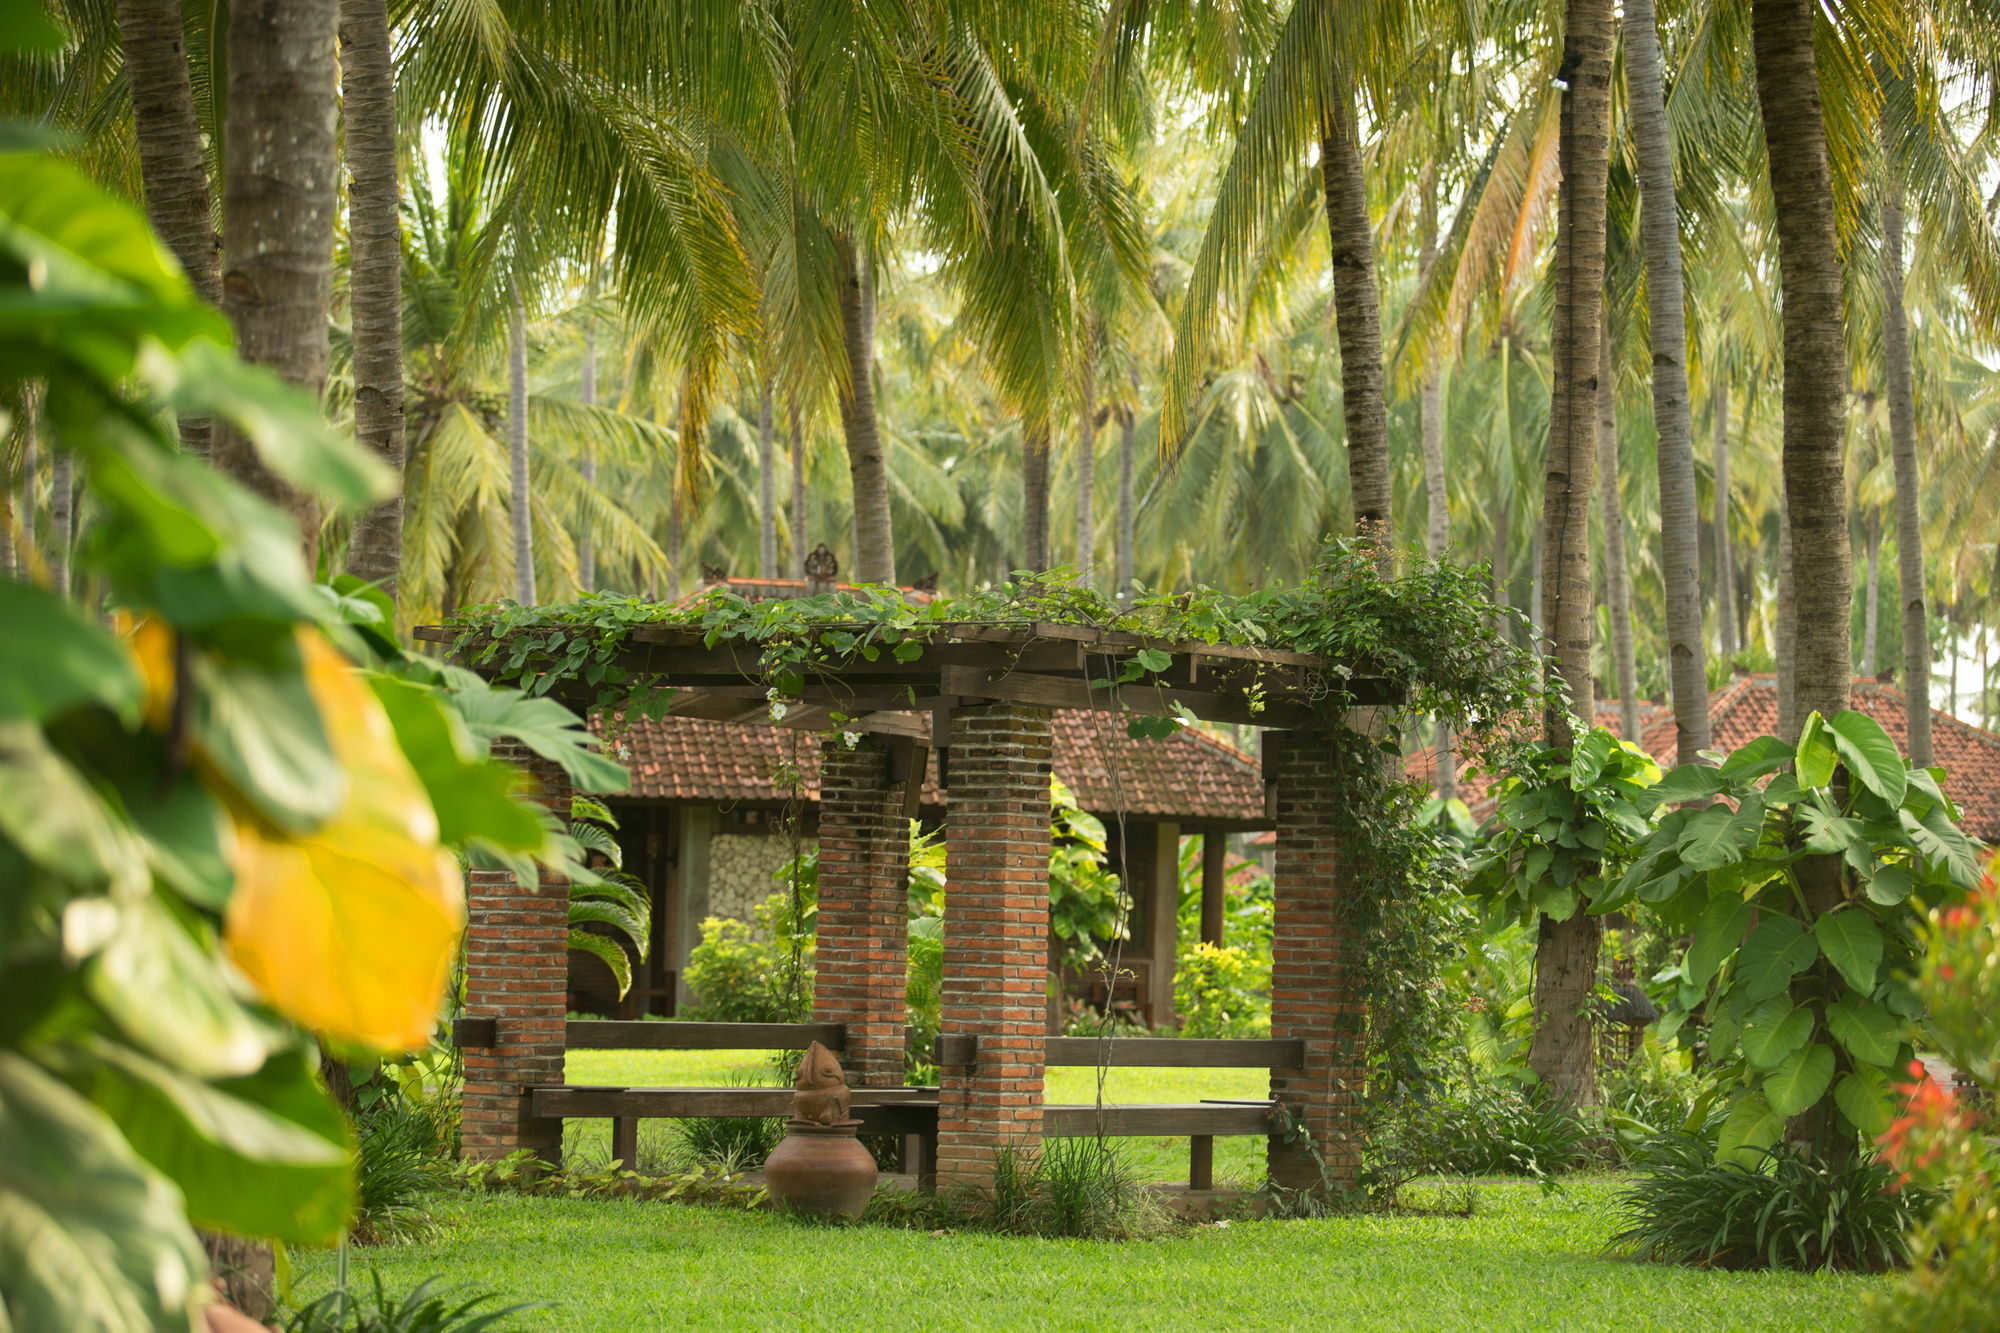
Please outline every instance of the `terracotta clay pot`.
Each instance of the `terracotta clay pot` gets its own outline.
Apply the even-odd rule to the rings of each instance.
[[[861,1121],[849,1120],[829,1125],[791,1118],[788,1135],[770,1155],[764,1166],[765,1184],[771,1196],[793,1210],[814,1215],[859,1218],[877,1185],[878,1171],[872,1155],[855,1137]]]

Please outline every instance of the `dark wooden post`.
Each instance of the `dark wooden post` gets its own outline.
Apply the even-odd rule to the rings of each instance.
[[[525,1147],[553,1166],[561,1162],[562,1121],[531,1116],[527,1088],[564,1082],[568,960],[568,884],[558,877],[543,874],[540,885],[521,885],[505,870],[472,870],[467,877],[468,921],[465,946],[465,1013],[467,1018],[495,1020],[493,1046],[465,1048],[460,1153],[470,1159],[498,1159]],[[525,748],[495,747],[496,754],[529,768],[541,785],[541,798],[561,819],[567,816],[571,788],[559,768],[531,759]]]
[[[1041,1143],[1047,983],[1050,726],[1047,710],[1008,702],[959,710],[952,718],[946,836],[949,888],[946,911],[941,1028],[947,1038],[973,1036],[972,1051],[942,1062],[936,1174],[940,1185],[989,1183],[998,1153],[1005,1147],[1036,1153]]]
[[[1265,735],[1266,775],[1276,786],[1277,848],[1274,882],[1272,1037],[1302,1041],[1301,1066],[1271,1071],[1272,1096],[1293,1125],[1293,1135],[1271,1138],[1268,1167],[1274,1184],[1292,1189],[1350,1188],[1357,1180],[1360,1162],[1359,1118],[1365,1071],[1361,973],[1353,954],[1353,939],[1341,913],[1342,850],[1336,838],[1338,805],[1346,791],[1334,738],[1322,731],[1295,731]]]
[[[823,743],[819,829],[819,895],[814,1021],[845,1023],[847,1036],[842,1063],[854,1084],[893,1087],[904,1083],[906,1019],[908,832],[904,788],[892,781],[890,744],[879,736],[863,735],[850,747],[837,735]]]
[[[1226,876],[1225,872],[1226,838],[1220,829],[1210,828],[1202,833],[1203,842],[1201,870],[1200,935],[1202,942],[1221,947],[1224,941],[1224,911],[1226,895]]]

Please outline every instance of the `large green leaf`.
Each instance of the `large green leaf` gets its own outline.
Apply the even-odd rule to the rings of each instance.
[[[141,1333],[194,1327],[207,1298],[207,1259],[185,1219],[180,1193],[134,1154],[118,1127],[71,1089],[12,1052],[0,1052],[0,1224],[0,1326],[18,1331],[86,1329],[99,1333]]]
[[[1768,916],[1749,934],[1739,955],[1730,990],[1747,1003],[1758,1003],[1785,990],[1793,977],[1810,965],[1818,950],[1814,940],[1797,920],[1788,917]]]
[[[1873,991],[1883,950],[1883,939],[1880,929],[1866,910],[1857,906],[1828,913],[1815,922],[1813,929],[1819,948],[1853,989],[1864,995]]]
[[[346,795],[346,774],[334,755],[305,675],[296,645],[288,636],[267,663],[196,655],[196,672],[200,687],[195,734],[202,753],[240,795],[280,828],[293,832],[309,832],[339,809]]]
[[[145,849],[92,785],[50,747],[40,728],[27,722],[0,720],[0,840],[11,843],[32,864],[75,885],[138,892],[145,877]],[[9,897],[25,887],[12,883],[4,888]]]
[[[211,946],[206,948],[151,894],[116,907],[105,901],[90,906],[108,914],[109,940],[84,965],[86,992],[133,1042],[170,1065],[202,1077],[219,1078],[245,1075],[261,1067],[277,1040],[277,1033],[247,1010],[237,998]]]
[[[1754,1067],[1771,1070],[1782,1064],[1812,1037],[1814,1025],[1812,1012],[1808,1007],[1795,1006],[1785,996],[1776,996],[1760,1005],[1748,1015],[1743,1025],[1740,1041],[1741,1048]]]
[[[1901,754],[1894,742],[1874,719],[1859,711],[1847,710],[1837,714],[1826,724],[1833,743],[1854,782],[1879,796],[1892,807],[1901,805],[1907,788],[1906,768]]]
[[[1897,811],[1899,821],[1911,840],[1929,861],[1941,868],[1954,884],[1969,891],[1980,881],[1979,854],[1970,841],[1956,826],[1941,807],[1933,805],[1919,819],[1906,810]]]
[[[1739,1097],[1718,1131],[1716,1161],[1733,1161],[1745,1167],[1754,1167],[1763,1160],[1761,1150],[1774,1144],[1783,1130],[1784,1117],[1774,1112],[1763,1092],[1750,1091]]]
[[[1878,1066],[1887,1066],[1893,1063],[1900,1052],[1905,1032],[1904,1023],[1883,1006],[1860,996],[1847,996],[1827,1004],[1827,1025],[1832,1034],[1858,1062]]]
[[[1642,808],[1651,809],[1662,805],[1675,804],[1707,799],[1725,790],[1727,785],[1723,776],[1715,767],[1704,764],[1689,764],[1673,769],[1644,791],[1638,801]]]
[[[1739,829],[1734,823],[1736,812],[1721,804],[1716,804],[1694,814],[1683,827],[1677,841],[1682,862],[1694,870],[1710,870],[1740,860],[1745,852],[1739,840]]]
[[[1833,743],[1823,715],[1814,710],[1805,720],[1796,749],[1794,773],[1800,785],[1807,788],[1825,788],[1830,784],[1840,756]]]
[[[1714,978],[1722,962],[1743,940],[1751,915],[1750,905],[1734,895],[1717,895],[1704,909],[1688,953],[1687,977],[1695,986],[1705,987]]]
[[[1866,893],[1869,900],[1884,906],[1895,906],[1906,900],[1914,890],[1916,879],[1908,867],[1898,864],[1891,864],[1878,867],[1867,881]]]
[[[423,783],[438,818],[440,842],[462,848],[476,839],[530,853],[542,850],[546,840],[545,826],[536,808],[527,803],[520,771],[493,759],[481,757],[457,714],[449,709],[434,688],[372,672],[365,677],[390,719],[400,748]]]
[[[1809,1108],[1824,1095],[1831,1081],[1835,1063],[1834,1052],[1828,1045],[1816,1042],[1799,1049],[1779,1068],[1764,1079],[1762,1089],[1773,1113],[1787,1119]]]
[[[259,1075],[218,1086],[202,1082],[110,1042],[93,1045],[95,1079],[92,1100],[124,1130],[132,1148],[182,1189],[190,1220],[203,1227],[300,1244],[329,1244],[341,1238],[356,1200],[348,1137],[340,1114],[314,1080],[310,1066],[296,1053],[278,1055]]]
[[[1774,736],[1756,737],[1729,755],[1720,765],[1719,772],[1722,777],[1737,782],[1749,782],[1774,772],[1793,762],[1796,753],[1794,747]]]
[[[630,773],[620,764],[600,753],[600,743],[583,729],[581,719],[558,702],[545,698],[532,698],[509,688],[482,685],[477,689],[462,686],[453,692],[453,703],[473,735],[483,741],[514,740],[561,767],[581,792],[613,792],[626,790],[630,784]]]
[[[54,307],[61,297],[73,292],[91,295],[107,307],[198,307],[198,302],[180,267],[161,245],[137,208],[103,190],[78,169],[49,155],[0,153],[0,235],[8,249],[36,267],[38,308]],[[227,330],[217,314],[213,327]],[[100,319],[108,312],[91,310]]]
[[[621,946],[605,936],[573,928],[569,935],[569,949],[590,954],[600,959],[612,973],[618,994],[622,998],[629,990],[632,981],[630,959]]]
[[[0,578],[0,694],[0,718],[38,722],[79,704],[95,703],[109,708],[128,724],[136,720],[144,688],[132,658],[115,637],[82,615],[72,604],[54,594],[24,582]]]
[[[1834,1088],[1835,1102],[1843,1115],[1866,1139],[1876,1139],[1887,1131],[1893,1118],[1893,1106],[1886,1077],[1878,1069],[1858,1068],[1843,1075]]]

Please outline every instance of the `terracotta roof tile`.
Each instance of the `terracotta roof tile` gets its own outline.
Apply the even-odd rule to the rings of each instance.
[[[1256,762],[1220,740],[1188,728],[1163,741],[1135,740],[1126,735],[1122,720],[1111,714],[1061,710],[1053,716],[1054,770],[1087,810],[1190,820],[1225,820],[1240,825],[1266,823],[1261,775]],[[806,799],[818,800],[818,749],[812,734],[767,726],[671,717],[637,722],[618,737],[619,757],[632,769],[633,797],[694,802],[770,802],[785,799],[774,778],[781,764],[796,761],[803,772]],[[934,764],[928,769],[923,799],[930,807],[943,804]]]

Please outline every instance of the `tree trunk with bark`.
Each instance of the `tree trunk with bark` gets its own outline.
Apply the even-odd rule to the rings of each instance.
[[[1556,252],[1555,326],[1552,339],[1553,382],[1542,523],[1542,616],[1551,640],[1550,674],[1567,690],[1568,704],[1553,702],[1544,715],[1547,739],[1559,749],[1574,744],[1570,711],[1588,726],[1594,709],[1591,673],[1593,624],[1588,514],[1593,492],[1600,376],[1613,23],[1611,0],[1566,0],[1559,154],[1561,175]],[[1593,1003],[1601,935],[1600,919],[1580,910],[1566,920],[1541,919],[1536,963],[1535,1026],[1528,1062],[1562,1105],[1578,1107],[1596,1104]]]
[[[235,328],[239,352],[250,362],[266,366],[317,399],[323,391],[329,352],[327,325],[332,293],[332,245],[337,204],[336,91],[337,0],[234,0],[228,10],[228,74],[222,279],[223,305]],[[213,450],[217,465],[284,509],[297,522],[309,567],[316,557],[320,512],[314,499],[287,486],[266,468],[249,442],[233,431],[217,430]]]
[[[1134,576],[1135,509],[1134,476],[1136,448],[1136,411],[1130,407],[1121,407],[1118,416],[1120,430],[1115,564],[1117,594],[1121,605],[1129,605],[1133,595],[1131,586]]]
[[[1383,379],[1379,301],[1364,168],[1351,90],[1335,75],[1321,118],[1321,173],[1330,244],[1337,340],[1341,359],[1343,415],[1349,463],[1349,475],[1356,534],[1381,543],[1381,559],[1388,560],[1392,498]]]
[[[202,301],[221,306],[221,242],[215,226],[211,191],[200,126],[194,110],[180,0],[120,0],[118,16],[124,63],[141,163],[141,183],[149,222],[180,263]],[[212,422],[207,417],[183,417],[177,422],[184,452],[206,458],[212,449]]]
[[[1022,441],[1023,545],[1022,568],[1039,572],[1049,568],[1048,531],[1049,505],[1048,497],[1050,442],[1047,423],[1024,422]]]
[[[1903,263],[1904,221],[1901,185],[1893,180],[1884,190],[1882,205],[1884,309],[1884,354],[1894,476],[1899,596],[1903,645],[1902,688],[1905,698],[1910,760],[1921,768],[1932,764],[1930,696],[1931,657],[1919,509],[1920,487]]]
[[[404,384],[401,314],[401,240],[394,72],[385,0],[340,0],[340,41],[345,147],[349,173],[350,291],[355,432],[358,439],[401,477],[405,461]],[[400,492],[356,517],[349,553],[349,571],[393,594],[402,559],[402,496]]]
[[[1694,763],[1710,743],[1695,478],[1686,371],[1686,340],[1678,207],[1664,95],[1664,73],[1653,0],[1625,0],[1629,119],[1638,161],[1652,360],[1652,391],[1658,440],[1657,455],[1665,614],[1678,763]]]
[[[71,594],[71,555],[74,545],[74,457],[68,450],[58,448],[52,452],[49,507],[50,533],[46,557],[51,588],[60,596],[67,597]]]
[[[1631,608],[1630,576],[1620,481],[1620,442],[1616,412],[1612,342],[1607,318],[1601,335],[1602,357],[1598,412],[1598,440],[1599,486],[1604,550],[1605,600],[1611,632],[1614,673],[1620,706],[1621,737],[1636,744],[1642,741]]]
[[[1434,365],[1427,365],[1419,387],[1420,444],[1426,493],[1426,552],[1434,559],[1442,559],[1449,543],[1449,512],[1444,450],[1444,402],[1442,378]],[[1450,727],[1439,722],[1434,750],[1435,787],[1440,798],[1449,801],[1457,797],[1455,739]],[[1419,260],[1419,275],[1428,275],[1437,259],[1437,211],[1434,179],[1426,179]]]
[[[1727,663],[1739,650],[1738,627],[1739,613],[1731,526],[1732,504],[1729,463],[1727,380],[1719,365],[1713,368],[1712,406],[1715,570],[1718,611],[1718,642],[1720,655]]]
[[[1880,523],[1872,513],[1864,522],[1864,536],[1867,567],[1863,612],[1863,646],[1857,674],[1865,679],[1879,675],[1879,661]]]
[[[873,379],[874,345],[874,304],[872,284],[866,260],[851,236],[843,235],[836,239],[840,276],[839,301],[847,360],[839,398],[852,482],[856,550],[853,578],[860,582],[895,584],[896,574],[888,472],[879,430]]]
[[[760,386],[758,428],[759,464],[759,573],[761,578],[776,579],[778,572],[778,519],[776,507],[776,470],[772,386],[767,375]]]
[[[596,327],[593,316],[588,318],[584,330],[579,389],[579,398],[587,406],[595,406],[598,400]],[[580,591],[588,593],[596,590],[596,556],[594,539],[587,520],[578,535],[577,545],[578,579]],[[594,490],[597,482],[598,468],[594,452],[587,452],[579,462],[579,472],[585,486]]]
[[[811,550],[807,540],[807,505],[806,472],[803,429],[799,411],[795,402],[789,408],[790,517],[793,564],[798,577],[806,579],[805,561]]]
[[[508,356],[509,408],[507,425],[510,465],[510,513],[516,602],[525,607],[537,604],[533,541],[533,500],[530,477],[527,411],[527,355],[524,300],[517,285],[510,287]]]
[[[1084,366],[1079,423],[1079,450],[1077,462],[1076,519],[1076,562],[1079,578],[1085,587],[1094,587],[1094,519],[1094,497],[1096,462],[1097,405],[1095,399],[1094,367],[1087,356]]]

